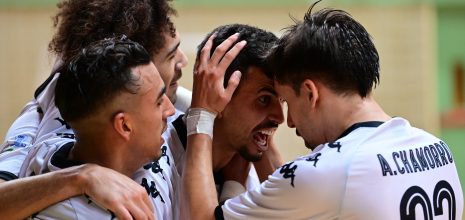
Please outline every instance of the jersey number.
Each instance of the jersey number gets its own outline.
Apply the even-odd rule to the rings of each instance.
[[[443,215],[444,209],[442,203],[444,199],[448,202],[448,206],[449,220],[456,220],[456,204],[455,195],[453,189],[450,184],[446,181],[442,180],[437,183],[434,189],[432,201],[433,201],[433,205],[427,195],[427,194],[421,187],[415,186],[410,187],[404,194],[401,200],[400,207],[400,216],[402,220],[415,220],[415,206],[420,205],[423,211],[424,219],[427,220],[433,220],[433,213],[435,217],[436,216]]]

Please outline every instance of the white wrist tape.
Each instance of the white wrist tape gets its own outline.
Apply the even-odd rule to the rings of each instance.
[[[205,109],[201,108],[190,108],[188,111],[186,120],[187,132],[187,136],[194,134],[206,134],[213,138],[213,129],[214,121],[216,117],[216,114],[210,112]]]

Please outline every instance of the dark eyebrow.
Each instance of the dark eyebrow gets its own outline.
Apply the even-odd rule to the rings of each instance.
[[[272,94],[275,96],[278,96],[276,91],[273,89],[269,87],[265,87],[261,88],[258,92],[262,92],[262,91],[271,93]]]
[[[161,98],[162,98],[162,97],[166,92],[166,87],[163,87],[160,92],[157,98],[157,100]]]
[[[168,53],[167,52],[166,58],[168,58],[175,53],[180,45],[181,42],[179,41],[173,48],[172,47]]]

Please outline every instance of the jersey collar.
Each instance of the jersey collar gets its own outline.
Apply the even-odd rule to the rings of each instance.
[[[59,168],[63,168],[62,169],[69,167],[81,165],[83,164],[82,162],[74,160],[69,160],[68,157],[71,150],[74,145],[74,142],[69,142],[65,144],[55,153],[54,154],[51,159],[51,164]]]
[[[385,122],[379,121],[365,121],[367,122],[362,122],[356,123],[351,126],[347,129],[340,135],[338,139],[342,138],[346,136],[350,133],[358,128],[365,127],[377,127],[384,123]]]

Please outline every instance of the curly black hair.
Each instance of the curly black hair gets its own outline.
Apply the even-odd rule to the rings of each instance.
[[[217,35],[213,40],[211,54],[213,54],[215,48],[221,44],[225,40],[232,35],[236,33],[240,33],[237,43],[245,39],[247,42],[246,46],[242,49],[238,55],[229,66],[226,71],[224,81],[225,87],[230,77],[234,71],[239,70],[245,77],[250,66],[252,66],[261,68],[268,77],[272,78],[272,74],[267,67],[266,62],[266,56],[270,49],[274,46],[278,39],[274,34],[265,30],[256,27],[243,24],[230,24],[217,27],[204,38],[203,42],[199,44],[197,52],[197,57],[199,57],[201,51],[210,36],[215,33]]]
[[[69,122],[73,122],[92,114],[100,108],[105,107],[105,104],[109,102],[118,94],[123,91],[136,94],[140,88],[139,77],[132,73],[131,68],[150,63],[150,57],[147,51],[139,44],[130,40],[125,36],[115,38],[111,38],[95,42],[91,44],[71,59],[67,68],[64,68],[57,81],[55,89],[55,103],[65,121]]]
[[[170,4],[170,0],[65,0],[56,4],[59,10],[54,19],[54,26],[57,30],[49,46],[50,51],[60,56],[65,62],[79,52],[83,48],[95,41],[117,36],[124,34],[130,39],[142,45],[149,52],[152,57],[161,49],[165,42],[165,34],[168,33],[173,37],[175,36],[175,28],[170,18],[177,14]]]

